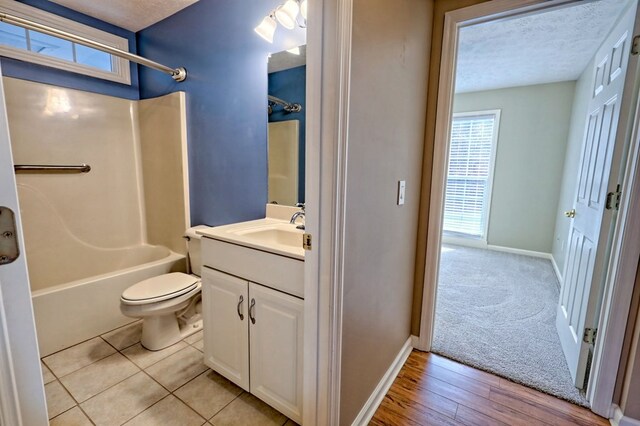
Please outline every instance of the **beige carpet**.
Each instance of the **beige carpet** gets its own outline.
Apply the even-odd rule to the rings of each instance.
[[[558,298],[558,283],[550,260],[494,251],[449,245],[442,248],[436,310],[436,316],[433,352],[584,406],[589,406],[583,394],[573,385],[555,327],[556,306]]]

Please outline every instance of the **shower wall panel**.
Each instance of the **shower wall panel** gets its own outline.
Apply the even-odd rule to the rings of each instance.
[[[78,174],[46,173],[21,174],[17,175],[19,198],[25,230],[26,248],[33,291],[53,283],[65,282],[73,269],[73,276],[84,275],[81,270],[92,266],[82,260],[91,248],[112,249],[140,245],[146,241],[140,166],[140,152],[135,101],[128,100],[10,78],[4,78],[11,137],[15,164],[72,165],[86,163],[91,166],[91,172]]]

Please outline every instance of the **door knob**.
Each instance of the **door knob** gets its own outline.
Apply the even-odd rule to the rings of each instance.
[[[576,214],[576,210],[574,209],[570,209],[572,210],[566,211],[565,210],[564,215],[569,218],[574,218]]]

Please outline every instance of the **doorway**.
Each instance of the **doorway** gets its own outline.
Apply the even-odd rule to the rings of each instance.
[[[602,296],[604,267],[609,251],[608,243],[615,207],[607,202],[610,168],[616,169],[616,131],[626,65],[624,45],[630,42],[636,3],[603,0],[520,15],[461,28],[459,34],[455,92],[449,126],[447,175],[444,201],[432,351],[585,406],[589,404],[583,390],[588,382],[587,366],[593,353],[593,331],[596,327]],[[580,224],[592,209],[595,213],[588,226]]]

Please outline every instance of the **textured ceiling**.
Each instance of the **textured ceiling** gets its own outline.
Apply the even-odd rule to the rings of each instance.
[[[578,78],[628,3],[622,0],[601,0],[541,13],[463,28],[460,32],[456,80],[456,93],[574,80]]]
[[[106,1],[98,0],[89,1],[85,0],[50,0],[54,2],[74,10],[96,18],[128,30],[135,32],[139,31],[172,15],[199,0],[110,0]]]

